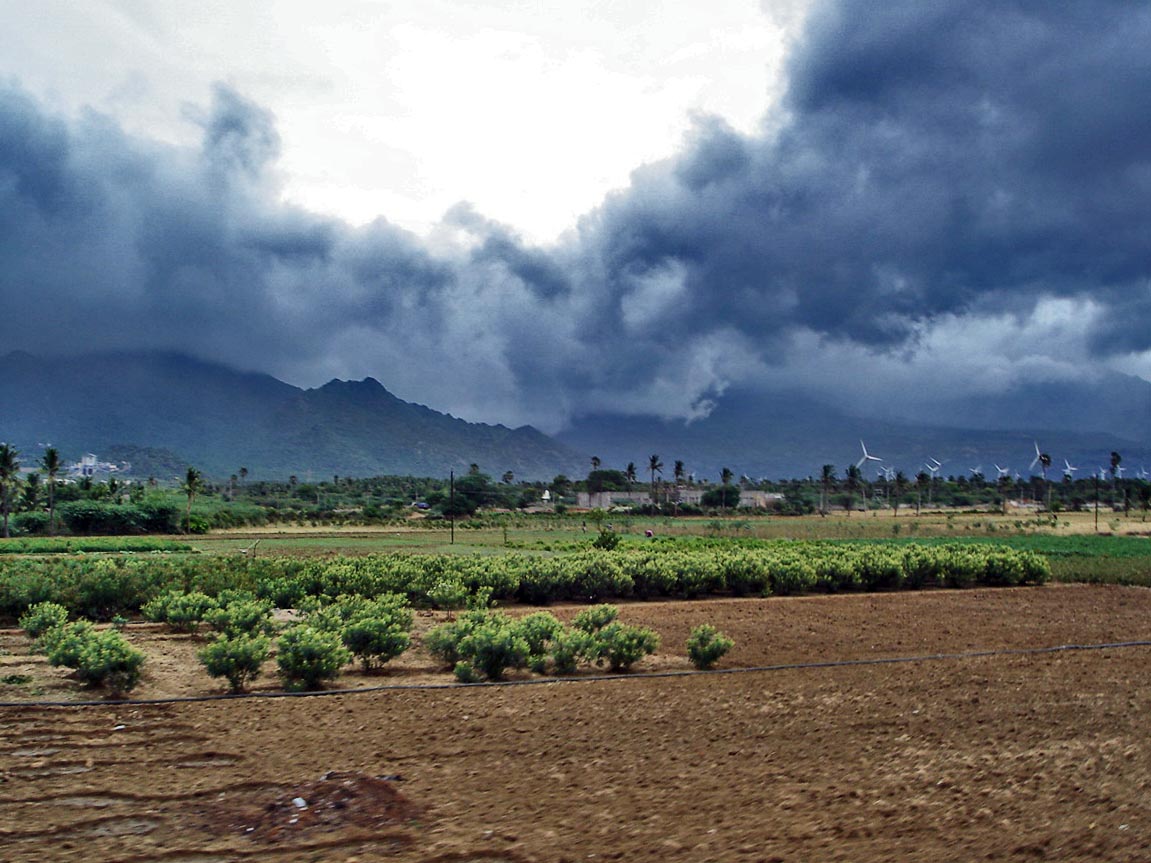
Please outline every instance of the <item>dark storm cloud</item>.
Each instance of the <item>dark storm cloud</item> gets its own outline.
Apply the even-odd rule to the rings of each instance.
[[[675,261],[687,268],[682,327],[718,322],[733,323],[753,337],[800,325],[824,334],[880,346],[900,343],[925,319],[983,304],[1054,295],[1089,295],[1116,303],[1149,273],[1151,133],[1151,9],[1133,4],[951,3],[913,1],[907,3],[822,5],[813,11],[805,38],[791,62],[789,120],[776,135],[745,143],[716,128],[705,130],[678,160],[638,172],[629,193],[608,203],[590,232],[626,288],[626,276]]]
[[[798,333],[887,352],[907,351],[935,321],[1009,312],[1022,320],[1046,298],[1090,299],[1097,314],[1089,345],[1101,356],[1151,348],[1151,173],[1151,9],[1141,3],[908,2],[817,4],[790,61],[788,98],[760,135],[741,135],[714,118],[700,117],[678,157],[637,169],[628,188],[613,194],[554,247],[536,248],[463,204],[446,215],[443,227],[458,240],[425,243],[382,220],[359,229],[282,204],[274,167],[280,144],[271,115],[228,88],[217,88],[197,149],[166,147],[128,136],[108,119],[92,114],[73,122],[55,119],[13,85],[0,90],[0,345],[31,350],[125,347],[175,348],[288,376],[375,375],[404,394],[465,415],[555,424],[576,411],[610,408],[691,416],[732,381],[750,378]]]

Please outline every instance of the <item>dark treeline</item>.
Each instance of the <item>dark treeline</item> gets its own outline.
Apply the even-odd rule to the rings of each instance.
[[[197,486],[188,517],[187,487],[168,488],[152,479],[50,480],[37,471],[7,482],[5,507],[12,535],[176,533],[272,524],[371,525],[418,520],[430,526],[441,520],[471,517],[482,511],[518,511],[560,514],[577,505],[580,492],[600,493],[597,501],[607,508],[627,508],[636,513],[682,516],[711,514],[758,504],[761,512],[778,515],[867,512],[892,514],[929,509],[1080,511],[1094,507],[1119,512],[1147,512],[1151,504],[1151,481],[1124,477],[1117,471],[1084,479],[1004,476],[991,480],[978,475],[945,477],[925,471],[914,477],[892,472],[869,481],[853,464],[840,474],[831,464],[824,467],[819,476],[784,480],[754,480],[725,469],[718,483],[695,479],[678,460],[668,472],[657,455],[639,471],[633,463],[621,469],[603,467],[596,458],[586,478],[572,479],[560,474],[548,482],[521,482],[509,471],[494,479],[477,465],[451,478],[398,476],[310,478],[293,476],[284,481],[260,479],[241,467],[225,481],[205,481]]]

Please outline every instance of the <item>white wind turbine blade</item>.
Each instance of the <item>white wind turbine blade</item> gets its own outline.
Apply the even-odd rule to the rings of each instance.
[[[861,468],[867,461],[871,461],[882,462],[881,458],[870,454],[867,450],[862,438],[860,442],[862,453],[862,457],[856,464],[857,469]]]

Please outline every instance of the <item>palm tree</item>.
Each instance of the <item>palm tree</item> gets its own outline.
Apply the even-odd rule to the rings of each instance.
[[[19,468],[18,453],[16,449],[7,443],[0,443],[0,511],[3,517],[3,535],[6,539],[10,537],[9,518],[11,507],[11,499],[19,481]]]
[[[821,477],[821,515],[826,515],[829,509],[830,503],[830,492],[831,486],[836,482],[836,474],[834,465],[830,464],[826,464],[822,466]]]
[[[1041,468],[1046,495],[1046,508],[1049,512],[1051,508],[1051,488],[1047,478],[1047,474],[1052,462],[1051,456],[1045,452],[1041,452],[1038,457]]]
[[[902,496],[905,493],[909,483],[907,476],[901,471],[897,471],[894,479],[895,495],[893,506],[893,517],[897,517],[899,503]]]
[[[40,474],[36,473],[30,473],[25,481],[20,508],[25,511],[31,511],[38,508],[41,487],[40,482]]]
[[[599,457],[593,455],[590,460],[591,464],[592,471],[598,471],[602,463]]]
[[[685,464],[683,460],[676,460],[674,463],[673,474],[677,486],[681,484],[685,475]]]
[[[55,535],[56,528],[55,519],[54,495],[56,486],[57,478],[62,466],[58,450],[52,446],[45,449],[41,462],[41,469],[48,477],[48,501],[50,518],[49,523],[49,535]]]
[[[861,474],[858,466],[852,464],[846,470],[845,489],[847,492],[847,514],[849,518],[853,508],[854,492],[859,488]]]
[[[628,486],[628,492],[630,493],[632,484],[636,482],[637,478],[637,468],[634,462],[629,462],[626,467],[625,472],[625,476]]]
[[[727,509],[727,491],[735,474],[729,468],[725,467],[721,471],[721,481],[722,485],[721,492],[721,500],[723,509]]]
[[[190,466],[187,469],[185,480],[181,487],[182,491],[186,494],[188,499],[185,518],[185,532],[190,532],[190,514],[193,501],[197,493],[201,491],[203,487],[203,481],[200,471],[194,467]]]
[[[662,474],[663,465],[658,454],[652,454],[649,458],[649,469],[651,477],[651,494],[653,503],[658,503],[655,475],[658,473]]]

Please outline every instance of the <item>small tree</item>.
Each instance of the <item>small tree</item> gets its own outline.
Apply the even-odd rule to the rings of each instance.
[[[325,680],[333,679],[338,675],[341,667],[352,658],[336,633],[319,631],[307,625],[298,625],[284,631],[277,641],[277,664],[286,688],[292,690],[311,690],[320,688]]]
[[[411,641],[408,631],[395,620],[383,618],[365,618],[353,622],[344,629],[342,635],[343,642],[353,655],[360,659],[365,671],[369,671],[374,664],[381,665],[398,656],[409,648]]]
[[[45,449],[41,462],[41,468],[46,475],[48,482],[49,528],[50,535],[55,535],[56,530],[55,513],[55,495],[57,478],[62,466],[58,450],[52,446]]]
[[[69,615],[67,608],[59,604],[45,601],[31,605],[18,621],[20,627],[24,629],[28,636],[35,639],[45,634],[48,630],[66,623]]]
[[[708,670],[734,646],[734,640],[726,636],[713,626],[705,624],[693,629],[687,641],[687,651],[692,664],[699,670]]]
[[[9,521],[13,496],[19,483],[19,463],[17,450],[7,443],[0,443],[0,512],[3,522],[3,538],[10,538]]]
[[[192,505],[195,497],[203,489],[203,481],[200,471],[194,467],[190,466],[187,469],[185,479],[181,487],[182,491],[187,495],[187,505],[184,523],[185,533],[190,532],[191,526],[190,518]]]
[[[229,681],[232,692],[243,692],[247,683],[259,676],[261,669],[269,654],[269,638],[244,634],[232,636],[220,636],[198,654],[200,660],[208,674],[214,678],[223,677]]]
[[[591,650],[598,663],[606,659],[612,672],[629,671],[632,665],[646,655],[654,654],[658,649],[660,641],[658,634],[649,629],[622,624],[616,620],[592,633],[593,644]]]

